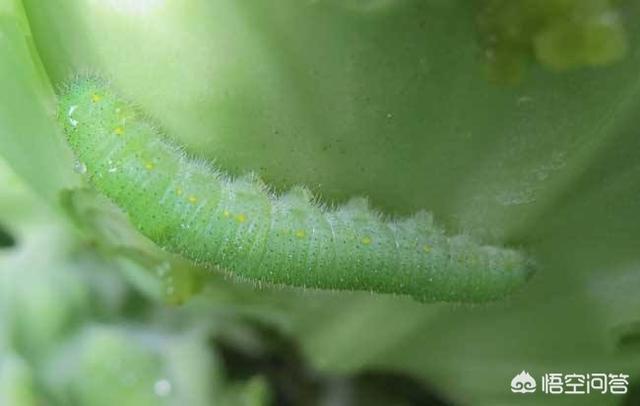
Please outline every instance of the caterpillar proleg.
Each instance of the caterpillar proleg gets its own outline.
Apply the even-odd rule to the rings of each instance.
[[[94,187],[126,211],[134,226],[157,244],[192,260],[217,266],[243,278],[266,283],[325,289],[359,290],[409,295],[421,301],[484,301],[500,298],[525,282],[530,272],[530,262],[520,251],[507,248],[482,245],[465,235],[449,236],[435,224],[430,214],[423,211],[405,219],[386,219],[368,207],[367,200],[359,197],[338,208],[327,208],[318,203],[307,189],[299,186],[282,195],[276,195],[256,177],[231,178],[210,164],[193,159],[171,143],[136,107],[122,98],[103,79],[78,78],[68,85],[60,99],[59,119],[72,149],[83,164]]]

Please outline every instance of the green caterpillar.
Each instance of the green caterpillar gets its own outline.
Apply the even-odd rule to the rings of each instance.
[[[357,198],[334,210],[318,204],[307,189],[299,186],[278,197],[254,176],[233,179],[204,162],[195,160],[170,143],[152,123],[130,103],[124,100],[100,78],[77,78],[68,86],[60,98],[59,119],[73,151],[84,165],[93,185],[127,212],[132,222],[140,231],[162,247],[198,262],[215,265],[240,277],[259,282],[326,289],[360,290],[409,295],[421,301],[485,301],[501,297],[524,283],[530,274],[530,263],[522,253],[510,249],[480,245],[465,235],[449,237],[434,224],[431,216],[423,211],[403,220],[386,220],[369,208],[366,199]]]

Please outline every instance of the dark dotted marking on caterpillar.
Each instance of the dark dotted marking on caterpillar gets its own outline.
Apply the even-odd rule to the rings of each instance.
[[[305,187],[296,187],[284,195],[275,195],[255,176],[233,179],[204,162],[192,159],[166,139],[158,129],[135,107],[121,98],[105,81],[94,78],[79,78],[68,85],[60,99],[60,120],[71,146],[95,187],[127,212],[133,224],[144,234],[161,246],[197,262],[213,264],[242,278],[267,283],[325,289],[359,290],[410,295],[421,301],[485,301],[502,297],[525,282],[530,273],[530,262],[521,252],[512,249],[481,245],[464,235],[450,237],[434,224],[431,215],[422,211],[406,219],[388,220],[369,208],[367,200],[359,197],[338,208],[328,208],[318,203]]]

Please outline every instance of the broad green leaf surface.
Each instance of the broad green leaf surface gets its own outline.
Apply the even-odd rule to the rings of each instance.
[[[61,141],[58,129],[51,125],[51,120],[55,113],[54,93],[41,62],[30,32],[29,23],[19,0],[1,0],[0,6],[0,93],[0,152],[18,174],[27,180],[42,195],[50,201],[56,199],[61,186],[71,185],[73,181],[71,154]]]
[[[272,4],[255,0],[194,0],[187,4],[168,0],[50,1],[24,0],[24,8],[0,6],[0,84],[0,152],[33,188],[50,197],[69,183],[72,161],[62,146],[52,117],[52,89],[77,71],[106,74],[119,89],[138,102],[194,155],[214,160],[236,175],[252,170],[280,188],[303,182],[330,203],[356,195],[368,195],[374,205],[392,215],[426,208],[453,232],[466,231],[492,242],[518,244],[531,253],[540,269],[528,288],[506,302],[482,307],[428,306],[389,297],[288,291],[247,294],[256,307],[273,305],[316,365],[328,370],[352,371],[365,366],[390,366],[413,373],[435,383],[442,392],[466,404],[537,404],[540,398],[516,398],[506,390],[513,375],[524,368],[537,375],[547,372],[640,372],[637,329],[640,313],[637,296],[640,268],[640,139],[638,134],[640,103],[640,26],[632,23],[640,16],[640,5],[630,1],[625,11],[629,48],[625,60],[612,66],[556,73],[535,66],[518,86],[497,86],[487,80],[474,23],[476,9],[466,1],[421,0],[356,2],[286,0]],[[617,398],[582,397],[581,404],[616,404]]]

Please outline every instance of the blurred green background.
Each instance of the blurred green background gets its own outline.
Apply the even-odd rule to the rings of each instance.
[[[640,136],[640,5],[637,1],[589,0],[281,0],[275,3],[255,0],[0,0],[0,405],[417,404],[486,405],[553,404],[640,405]],[[163,124],[168,134],[198,158],[211,159],[233,175],[254,171],[280,191],[304,183],[328,203],[339,203],[355,195],[367,195],[375,207],[392,216],[427,208],[452,233],[465,232],[492,243],[520,246],[536,260],[539,270],[526,288],[502,302],[485,305],[418,304],[407,298],[359,293],[319,292],[241,284],[167,254],[133,231],[123,214],[86,185],[55,123],[57,90],[77,72],[104,76]],[[629,395],[517,395],[510,392],[511,378],[524,369],[537,378],[546,372],[631,374]]]

